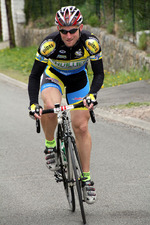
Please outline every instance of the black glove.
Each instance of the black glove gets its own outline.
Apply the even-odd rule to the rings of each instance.
[[[33,119],[35,119],[34,115],[35,113],[39,114],[40,108],[43,108],[38,104],[32,104],[29,108],[29,116]]]
[[[92,103],[94,104],[92,105],[94,105],[98,104],[96,100],[96,94],[88,94],[83,98],[86,99],[86,102],[88,106]]]

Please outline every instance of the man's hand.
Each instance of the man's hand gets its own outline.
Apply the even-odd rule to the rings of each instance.
[[[96,103],[97,102],[94,96],[94,94],[90,94],[86,95],[83,101],[85,108],[86,106],[89,110],[93,108],[95,102]]]
[[[38,104],[32,104],[29,108],[29,116],[33,119],[41,119],[42,111],[42,107]]]

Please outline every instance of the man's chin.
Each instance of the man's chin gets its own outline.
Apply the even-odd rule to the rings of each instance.
[[[68,47],[73,47],[74,43],[72,41],[68,42],[70,41],[66,42],[65,41],[65,45]]]

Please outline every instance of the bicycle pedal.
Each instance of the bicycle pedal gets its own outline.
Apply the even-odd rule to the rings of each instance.
[[[63,179],[57,178],[55,178],[56,182],[58,183],[63,181]]]
[[[63,179],[59,177],[56,177],[55,175],[55,181],[58,183],[63,181]]]
[[[57,183],[60,182],[62,182],[63,181],[61,173],[60,173],[57,171],[54,172],[55,179]]]

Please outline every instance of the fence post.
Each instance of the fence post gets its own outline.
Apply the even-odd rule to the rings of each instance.
[[[134,0],[131,0],[131,4],[132,16],[132,26],[133,38],[135,35],[135,24],[134,11]]]
[[[100,0],[95,0],[96,14],[100,20]]]
[[[14,27],[13,22],[12,13],[12,9],[11,0],[5,0],[6,10],[8,25],[9,40],[10,48],[12,48],[16,46],[15,39]]]
[[[113,0],[113,20],[115,24],[115,0]]]
[[[53,12],[53,7],[52,9],[53,5],[51,0],[49,0],[50,13],[52,14]]]
[[[102,0],[101,0],[102,8],[104,19],[104,24],[106,22],[105,13],[104,1]]]

